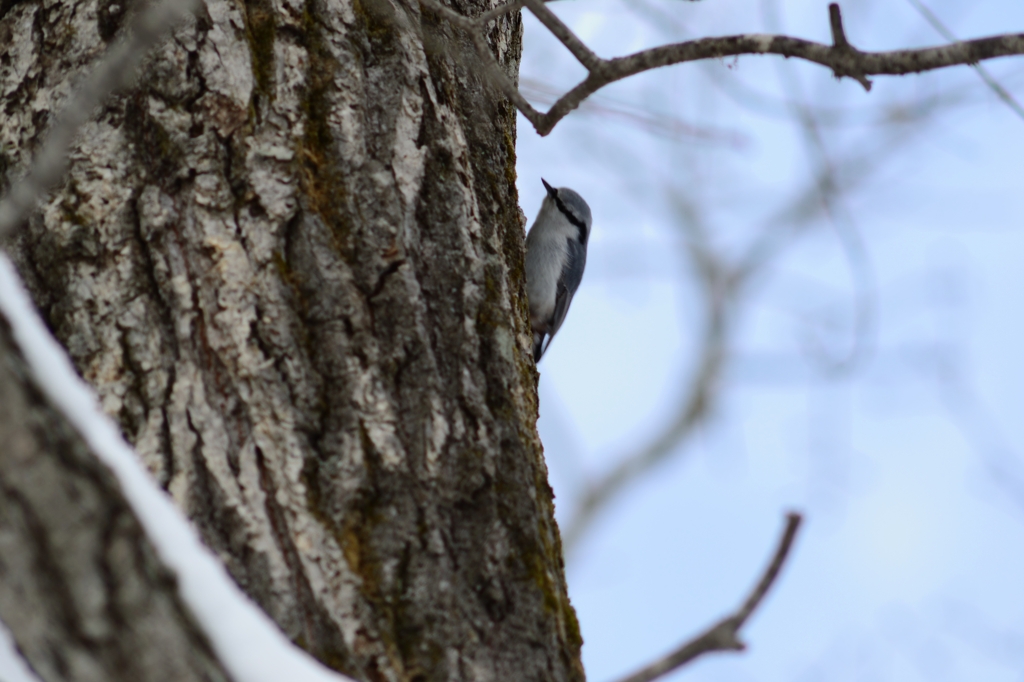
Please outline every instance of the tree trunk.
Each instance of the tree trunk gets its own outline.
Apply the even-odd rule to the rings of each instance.
[[[515,111],[483,77],[469,39],[422,12],[416,0],[208,0],[197,16],[154,52],[136,89],[108,104],[75,145],[67,181],[20,232],[15,249],[19,267],[51,327],[151,470],[190,516],[241,586],[302,646],[332,667],[364,680],[582,680],[579,630],[566,594],[559,536],[536,427],[537,401],[522,275],[524,223],[515,188]],[[0,84],[6,115],[0,122],[0,167],[11,179],[23,166],[71,87],[137,8],[111,1],[2,3]],[[522,25],[517,12],[497,22],[488,37],[502,67],[514,78],[518,70]],[[474,0],[455,8],[471,15],[492,5]]]
[[[29,379],[30,372],[12,340],[9,328],[0,314],[0,618],[16,632],[19,646],[43,681],[112,682],[219,681],[229,679],[177,595],[176,582],[160,562],[109,471],[97,461],[65,418],[51,407]]]

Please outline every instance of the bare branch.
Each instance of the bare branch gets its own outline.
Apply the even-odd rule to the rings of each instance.
[[[194,8],[195,0],[163,0],[145,11],[131,27],[128,36],[122,38],[109,50],[84,83],[68,100],[34,160],[26,176],[12,186],[0,205],[0,239],[16,227],[35,207],[40,198],[63,178],[67,162],[67,152],[79,128],[92,118],[97,107],[112,93],[131,84],[134,80],[137,68],[151,47]]]
[[[848,77],[858,81],[868,91],[871,87],[868,75],[906,75],[1006,56],[1024,54],[1024,33],[1002,35],[928,48],[877,52],[863,52],[853,47],[846,36],[839,7],[834,2],[829,8],[833,46],[781,35],[751,34],[694,40],[657,47],[610,60],[601,59],[588,48],[539,0],[520,0],[572,53],[588,71],[588,76],[563,96],[544,115],[529,105],[508,78],[503,75],[497,80],[503,91],[542,136],[547,135],[561,119],[581,104],[587,97],[608,84],[651,69],[687,62],[751,54],[772,54],[802,59],[827,67],[839,78]],[[420,0],[423,5],[439,13],[466,30],[481,33],[483,16],[479,19],[470,19],[442,6],[435,0]],[[493,62],[493,57],[484,44],[474,38],[482,58]]]
[[[1024,109],[1008,91],[992,77],[990,73],[980,64],[971,64],[982,79],[995,93],[1005,103],[1021,118],[1024,119]],[[958,42],[957,38],[941,21],[938,16],[919,0],[908,0],[938,33],[948,40]]]
[[[739,631],[758,607],[776,580],[788,556],[802,520],[801,514],[788,513],[786,526],[773,557],[757,584],[737,611],[714,625],[697,637],[684,644],[671,653],[619,682],[650,682],[692,661],[703,654],[721,651],[743,651],[746,645],[739,639]]]
[[[859,118],[872,113],[872,125],[906,125],[915,120],[923,120],[941,107],[966,103],[974,92],[974,88],[961,83],[924,98],[916,97],[905,102],[888,104],[880,113],[874,104],[851,106],[831,106],[820,104],[806,105],[823,128],[828,127],[847,126],[852,118]],[[707,82],[736,104],[751,112],[789,121],[795,104],[787,98],[765,92],[740,78],[723,78],[720,70],[715,68],[715,64],[705,61],[698,64],[707,77]],[[658,27],[671,29],[671,33],[686,39],[692,38],[683,22],[675,15],[653,0],[629,0],[630,7],[644,15],[647,21]],[[541,99],[535,100],[551,105],[558,99],[552,95],[548,100]],[[531,94],[524,91],[527,97],[533,99]]]
[[[655,68],[686,62],[746,54],[773,54],[804,59],[831,68],[837,77],[854,77],[864,83],[867,75],[901,75],[926,71],[954,65],[975,63],[983,59],[1024,53],[1024,34],[1014,34],[974,40],[952,45],[922,49],[872,53],[834,47],[791,37],[753,34],[718,38],[707,38],[650,49],[625,57],[605,61],[582,82],[565,95],[544,117],[537,130],[540,135],[548,134],[555,124],[588,96],[609,83]]]

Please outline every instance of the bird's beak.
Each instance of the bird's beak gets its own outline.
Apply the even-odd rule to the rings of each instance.
[[[549,195],[553,198],[557,198],[557,190],[554,188],[542,178],[541,180]]]

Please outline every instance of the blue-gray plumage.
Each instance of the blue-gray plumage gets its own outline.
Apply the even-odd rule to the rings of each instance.
[[[526,245],[526,281],[534,343],[534,361],[539,361],[564,320],[574,295],[582,279],[585,266],[587,247],[592,221],[590,208],[578,193],[568,188],[554,188],[542,179],[547,193],[537,217],[527,236]]]

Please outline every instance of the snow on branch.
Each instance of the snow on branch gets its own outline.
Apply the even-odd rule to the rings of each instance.
[[[772,559],[760,579],[739,609],[733,614],[723,619],[695,638],[685,643],[669,654],[618,682],[650,682],[692,661],[703,654],[718,651],[743,651],[746,645],[739,639],[739,631],[758,607],[776,580],[788,556],[802,520],[801,514],[789,513],[784,531]]]
[[[473,18],[466,17],[440,4],[439,0],[420,0],[422,5],[469,33],[489,76],[542,136],[547,135],[561,119],[579,106],[587,97],[608,84],[648,70],[680,63],[748,54],[772,54],[802,59],[828,67],[838,79],[847,77],[858,81],[867,90],[871,89],[870,76],[918,73],[958,65],[974,65],[983,60],[1006,56],[1024,54],[1024,34],[1009,34],[958,42],[936,47],[879,52],[863,52],[852,46],[845,33],[838,3],[829,5],[832,46],[782,35],[751,34],[699,39],[652,48],[623,57],[604,59],[597,56],[540,0],[515,0]],[[556,101],[546,113],[542,113],[529,104],[510,79],[500,70],[484,35],[488,22],[526,6],[576,58],[588,70],[588,76]]]
[[[208,637],[220,662],[230,673],[234,682],[352,682],[349,678],[333,672],[287,640],[274,622],[239,589],[212,551],[202,544],[194,528],[143,466],[112,420],[100,408],[94,391],[77,375],[65,350],[53,338],[38,315],[10,260],[0,251],[0,311],[11,327],[13,336],[32,372],[36,385],[81,435],[95,455],[114,473],[128,501],[164,564],[176,574],[181,596]]]

